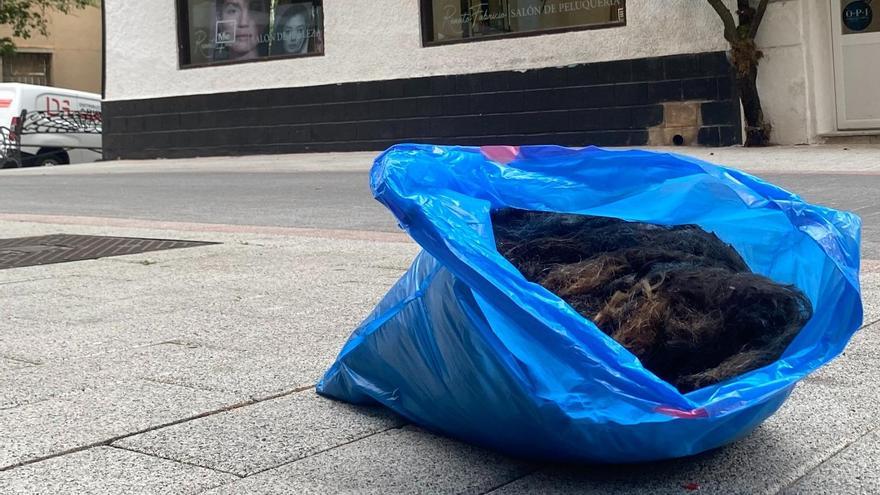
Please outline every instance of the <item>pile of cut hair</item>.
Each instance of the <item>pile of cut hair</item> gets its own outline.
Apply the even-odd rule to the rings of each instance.
[[[531,211],[506,208],[491,213],[497,249],[527,278],[556,294],[640,359],[643,366],[684,393],[732,378],[776,361],[813,314],[810,300],[796,286],[780,284],[752,272],[734,248],[696,225],[663,226],[604,217]]]

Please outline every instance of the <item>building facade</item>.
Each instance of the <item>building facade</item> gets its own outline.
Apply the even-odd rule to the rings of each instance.
[[[675,144],[732,145],[742,141],[742,120],[720,19],[704,0],[318,0],[154,0],[150,2],[105,1],[106,45],[105,158],[147,158],[313,151],[377,150],[402,141],[465,144],[517,144],[610,145]],[[759,88],[766,115],[773,127],[772,141],[782,144],[811,143],[840,138],[872,140],[880,128],[879,98],[869,99],[880,61],[880,30],[855,8],[866,2],[846,0],[792,0],[771,2],[757,40],[764,54],[759,71]]]
[[[2,58],[2,81],[51,86],[101,94],[102,88],[102,17],[100,8],[88,7],[65,14],[54,11],[48,11],[48,37],[35,33],[28,39],[14,38],[17,49],[15,54]],[[0,37],[11,37],[11,29],[7,26],[0,26]]]

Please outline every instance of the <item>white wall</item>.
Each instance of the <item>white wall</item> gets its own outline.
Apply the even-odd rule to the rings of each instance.
[[[783,0],[770,3],[755,41],[764,54],[759,63],[758,88],[766,119],[770,121],[772,128],[771,140],[775,143],[784,144],[796,144],[809,142],[807,108],[807,88],[805,64],[806,55],[804,41],[807,29],[804,25],[804,15],[802,10],[805,2],[801,0]]]
[[[623,27],[466,43],[425,48],[421,46],[418,0],[324,0],[325,56],[188,69],[178,69],[176,18],[174,0],[106,0],[107,100],[118,100],[256,89],[503,70],[516,70],[620,59],[723,50],[726,46],[721,33],[721,22],[704,0],[627,0],[627,26]]]
[[[807,124],[810,143],[823,141],[821,134],[837,132],[837,124],[832,46],[832,6],[825,0],[804,0],[805,48],[807,53],[806,62],[807,94]]]
[[[765,114],[773,126],[772,141],[778,144],[820,143],[824,141],[823,134],[837,131],[834,85],[834,70],[831,47],[831,35],[832,9],[829,0],[776,0],[769,5],[764,22],[760,28],[757,41],[764,54],[759,66],[758,87]]]

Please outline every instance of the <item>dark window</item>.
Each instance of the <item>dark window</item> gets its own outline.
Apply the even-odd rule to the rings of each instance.
[[[504,36],[523,35],[603,27],[622,26],[626,24],[626,13],[625,0],[421,0],[422,30],[423,40],[426,45],[475,40]]]
[[[178,0],[178,27],[180,63],[181,67],[243,62],[274,58],[306,56],[323,54],[322,0]]]
[[[14,82],[47,86],[51,84],[50,72],[51,54],[45,53],[33,53],[20,52],[2,57],[3,65],[3,82]]]

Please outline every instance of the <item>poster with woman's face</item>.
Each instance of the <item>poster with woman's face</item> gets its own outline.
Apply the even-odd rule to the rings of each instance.
[[[271,4],[268,0],[217,0],[216,43],[216,49],[222,52],[226,52],[225,60],[247,60],[265,56],[268,43],[268,30]]]
[[[269,56],[289,56],[323,52],[321,9],[321,1],[260,0],[188,0],[189,64],[199,64],[224,61],[247,61]]]
[[[277,5],[275,11],[275,21],[273,33],[271,51],[273,55],[297,55],[318,52],[322,51],[321,41],[318,27],[320,9],[315,7],[314,2],[293,2]]]

